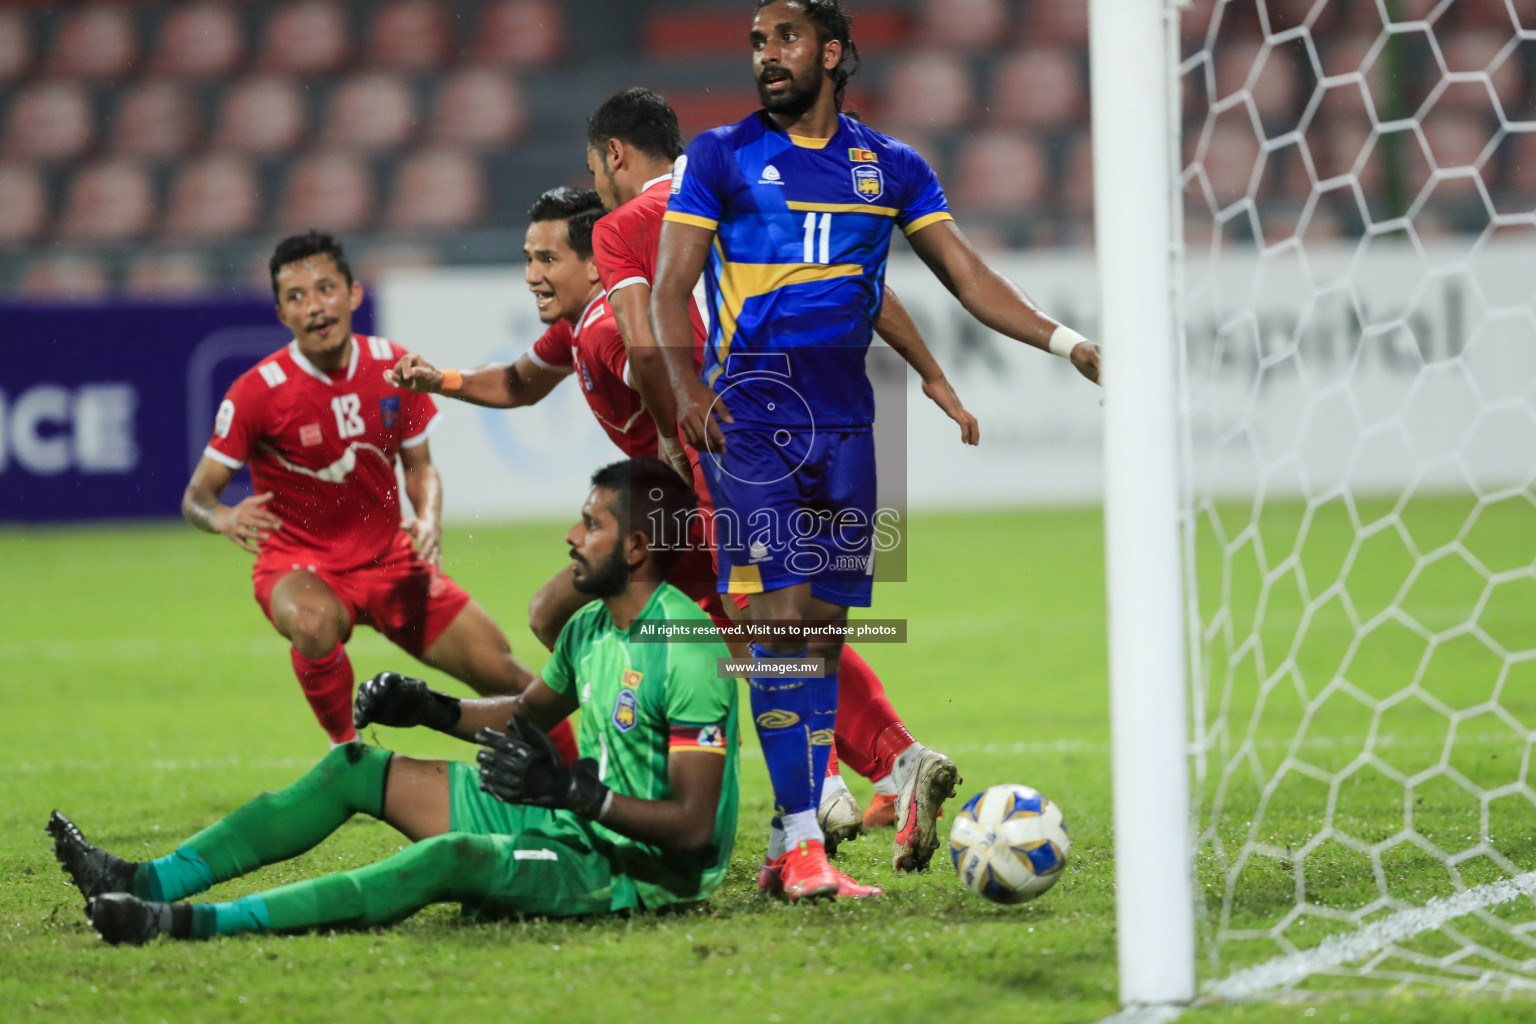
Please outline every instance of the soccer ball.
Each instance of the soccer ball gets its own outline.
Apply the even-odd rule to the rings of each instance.
[[[956,817],[950,832],[950,856],[962,884],[982,896],[997,903],[1010,904],[1025,902],[1048,890],[1058,879],[1066,863],[1070,842],[1060,807],[1029,786],[1006,784],[991,787],[971,798]]]

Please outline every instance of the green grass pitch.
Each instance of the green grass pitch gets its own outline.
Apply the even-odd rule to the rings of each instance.
[[[181,1022],[520,1020],[617,1021],[650,1015],[678,1021],[919,1020],[1098,1021],[1116,1008],[1101,516],[1093,510],[918,517],[909,531],[909,582],[878,586],[874,615],[909,619],[909,643],[862,647],[915,734],[960,763],[966,796],[996,782],[1028,782],[1062,803],[1075,841],[1068,871],[1052,892],[1020,908],[995,907],[961,889],[941,856],[926,875],[896,877],[889,868],[889,831],[846,846],[839,859],[855,877],[887,888],[884,901],[789,907],[755,893],[770,797],[762,762],[746,742],[741,829],[731,875],[703,913],[593,922],[464,924],[453,907],[435,907],[391,929],[113,949],[96,940],[41,831],[51,807],[72,813],[92,838],[126,857],[152,857],[256,793],[288,784],[326,750],[292,677],[285,646],[251,600],[246,555],[184,526],[0,531],[0,724],[0,1021]],[[544,659],[523,624],[527,596],[564,561],[563,525],[448,530],[448,569],[498,618],[530,664]],[[1527,1020],[1528,1003],[1419,995],[1363,1004],[1334,998],[1195,1009],[1186,1021]],[[307,855],[213,890],[222,899],[380,858],[404,842],[388,827],[359,817]],[[1261,924],[1294,902],[1294,874],[1280,863],[1247,882],[1238,915]],[[415,756],[464,756],[466,746],[426,732],[379,730],[367,739]],[[359,677],[415,663],[363,629],[349,645]],[[1361,820],[1402,820],[1402,787],[1362,785],[1348,810]],[[1323,899],[1363,899],[1351,861],[1331,862],[1320,851],[1313,873]],[[1317,795],[1307,791],[1269,820],[1279,838],[1316,831]],[[1301,598],[1273,587],[1264,635],[1294,626]],[[1405,719],[1398,738],[1405,751],[1445,738],[1443,721]],[[1394,662],[1389,644],[1372,670],[1383,680],[1411,677],[1418,656],[1408,644]],[[1451,677],[1447,699],[1473,703],[1490,684],[1481,671]],[[1348,543],[1348,527],[1318,520],[1316,558]],[[1444,888],[1443,867],[1406,865],[1426,897]],[[1466,510],[1449,501],[1425,507],[1455,530]],[[1529,833],[1507,852],[1536,867]],[[1236,586],[1233,600],[1251,612],[1259,587]],[[1492,751],[1521,764],[1524,738]],[[1336,727],[1350,735],[1362,728],[1357,714]],[[1201,880],[1220,884],[1207,858]],[[1441,589],[1440,605],[1466,597]]]

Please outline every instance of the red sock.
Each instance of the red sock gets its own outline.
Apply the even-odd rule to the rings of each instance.
[[[548,736],[559,751],[565,763],[569,765],[579,758],[579,754],[575,735],[569,719],[564,719],[548,732]]]
[[[879,678],[865,660],[851,647],[845,646],[841,655],[839,673],[839,700],[835,726],[836,747],[850,767],[860,775],[871,780],[881,779],[893,770],[895,757],[915,742],[887,698]]]
[[[331,652],[319,659],[308,658],[293,647],[290,652],[294,671],[316,718],[334,743],[343,743],[356,738],[352,715],[354,676],[352,666],[343,646],[339,641]]]
[[[825,775],[827,777],[840,776],[840,769],[837,748],[835,743],[830,747],[828,763]]]

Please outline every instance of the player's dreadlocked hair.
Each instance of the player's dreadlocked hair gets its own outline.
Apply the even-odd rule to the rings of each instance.
[[[587,259],[593,255],[591,239],[593,227],[605,211],[598,193],[593,189],[581,189],[562,186],[544,192],[529,208],[528,217],[531,222],[562,220],[567,222],[568,243],[580,258]]]
[[[654,564],[663,575],[684,552],[689,534],[689,516],[697,508],[697,496],[669,465],[657,459],[641,457],[613,463],[599,469],[591,478],[592,486],[614,491],[616,496],[610,507],[618,522],[622,537],[633,531],[644,532],[649,538]]]
[[[682,153],[683,147],[676,114],[664,98],[649,89],[634,86],[607,99],[588,120],[588,148],[604,149],[609,139],[618,139],[649,155],[673,161]]]
[[[307,234],[288,237],[279,242],[269,262],[269,273],[274,294],[278,295],[278,273],[284,266],[320,255],[329,256],[343,275],[349,288],[353,282],[353,276],[340,241],[328,233],[311,230]]]
[[[842,56],[838,65],[829,72],[834,88],[834,104],[837,111],[842,111],[847,83],[859,72],[861,62],[857,46],[851,39],[852,15],[841,7],[839,0],[791,0],[799,5],[816,29],[818,42],[823,47],[829,42],[835,40],[842,44]],[[755,12],[759,10],[778,0],[756,0]]]

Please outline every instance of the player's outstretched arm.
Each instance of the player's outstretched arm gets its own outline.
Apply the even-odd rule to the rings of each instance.
[[[268,539],[272,531],[280,530],[284,524],[264,506],[274,497],[271,492],[247,497],[235,506],[222,505],[218,499],[237,471],[204,455],[199,461],[183,495],[182,512],[187,521],[204,532],[222,534],[246,551],[258,553],[260,543]]]
[[[916,324],[893,290],[886,286],[880,319],[876,325],[876,332],[889,345],[920,375],[923,393],[960,426],[962,443],[979,445],[979,424],[975,416],[965,409],[921,335]]]
[[[400,451],[406,493],[410,500],[414,515],[402,524],[416,545],[420,558],[429,565],[439,565],[441,561],[441,529],[442,487],[440,474],[431,459],[429,443],[424,442]]]
[[[487,729],[476,737],[483,748],[478,755],[482,789],[505,802],[571,810],[637,840],[682,852],[704,848],[713,837],[726,759],[718,752],[687,751],[669,754],[668,773],[672,798],[658,801],[617,794],[600,780],[597,761],[583,757],[567,768],[547,736],[521,716],[514,716],[505,732]]]
[[[520,695],[463,700],[429,688],[425,681],[393,672],[383,672],[360,684],[354,703],[354,726],[359,729],[372,725],[406,728],[424,726],[470,741],[482,729],[504,729],[514,714],[523,715],[544,729],[551,728],[575,710],[577,701],[551,689],[536,677]]]
[[[1048,316],[1017,286],[988,266],[951,221],[943,220],[925,226],[909,237],[914,250],[929,268],[973,316],[995,331],[1043,350],[1067,356],[1082,375],[1097,383],[1099,370],[1099,347]]]
[[[564,378],[564,374],[538,365],[526,354],[513,363],[491,363],[465,371],[439,370],[417,353],[406,353],[385,376],[391,384],[419,393],[437,394],[490,408],[513,408],[535,404],[541,400]]]
[[[699,378],[693,363],[693,337],[689,307],[692,291],[704,269],[715,231],[692,224],[669,221],[663,223],[659,239],[657,271],[649,312],[651,330],[665,360],[676,405],[677,421],[688,443],[698,450],[723,451],[725,442],[717,420],[733,422],[729,410]]]

